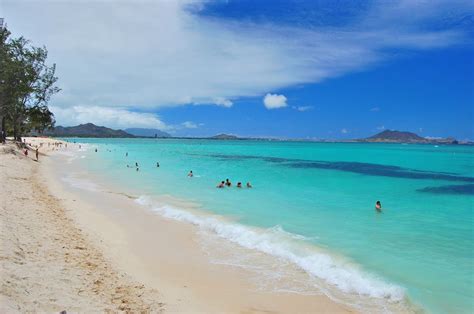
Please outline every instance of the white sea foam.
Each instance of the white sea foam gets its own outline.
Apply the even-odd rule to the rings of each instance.
[[[167,205],[163,206],[156,206],[150,197],[142,196],[136,199],[137,203],[148,207],[152,210],[167,218],[193,224],[204,230],[212,232],[219,236],[248,249],[257,250],[277,257],[293,263],[311,275],[321,279],[345,293],[354,294],[396,302],[403,300],[405,293],[401,287],[387,283],[380,279],[361,270],[354,264],[325,252],[316,250],[296,241],[304,242],[305,237],[287,232],[280,226],[261,230],[240,224],[230,222],[211,216],[199,215]]]

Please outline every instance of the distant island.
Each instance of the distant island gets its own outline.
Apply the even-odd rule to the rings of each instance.
[[[414,143],[449,144],[458,144],[458,141],[455,139],[450,137],[446,138],[428,138],[422,137],[414,133],[410,132],[399,131],[393,130],[386,130],[367,138],[356,140],[359,142],[366,142],[389,143]]]
[[[219,134],[211,137],[210,138],[210,139],[225,140],[235,140],[240,138],[234,135],[223,134]]]
[[[201,139],[224,140],[248,140],[271,141],[303,141],[326,142],[350,142],[373,143],[399,143],[434,144],[474,144],[471,142],[460,142],[451,137],[443,138],[429,138],[423,137],[411,132],[392,130],[385,130],[379,133],[369,137],[361,139],[345,140],[326,140],[322,139],[318,140],[296,139],[257,138],[247,137],[239,137],[235,135],[221,134],[209,137],[174,137],[167,133],[158,129],[138,128],[128,128],[124,130],[116,130],[102,126],[98,126],[91,123],[87,123],[76,126],[68,127],[58,126],[49,130],[45,130],[43,134],[33,133],[29,135],[36,136],[41,135],[55,137],[82,137],[105,138],[160,138],[164,139],[168,138],[181,139]]]

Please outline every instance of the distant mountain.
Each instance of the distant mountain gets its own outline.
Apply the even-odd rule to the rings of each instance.
[[[58,126],[51,130],[44,131],[43,135],[51,136],[56,137],[88,137],[111,138],[130,138],[135,136],[122,130],[115,130],[105,127],[101,126],[97,126],[91,123],[87,123],[76,126],[68,127]]]
[[[458,143],[456,139],[452,138],[443,138],[437,139],[429,138],[425,138],[411,132],[398,131],[394,130],[386,130],[367,138],[358,140],[364,142],[386,142],[391,143],[389,142],[396,143],[423,143],[454,144]]]
[[[152,137],[163,138],[167,138],[171,137],[171,135],[163,131],[157,129],[141,128],[128,128],[124,130],[124,131],[135,136],[142,137]]]
[[[405,132],[393,130],[385,130],[377,134],[366,139],[367,141],[371,141],[378,142],[384,141],[391,142],[389,141],[398,142],[415,142],[426,141],[428,140],[422,137],[421,137],[414,133],[410,132]]]
[[[221,134],[217,135],[210,137],[210,139],[225,140],[229,140],[240,139],[237,136],[233,135],[224,134]]]

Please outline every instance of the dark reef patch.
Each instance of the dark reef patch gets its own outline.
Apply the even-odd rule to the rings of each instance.
[[[255,159],[273,163],[277,163],[283,166],[290,168],[320,169],[335,170],[373,176],[379,176],[400,178],[436,180],[468,182],[474,182],[474,177],[460,176],[452,173],[444,172],[433,172],[407,168],[397,166],[358,162],[326,161],[314,161],[298,159],[294,159],[274,157],[243,155],[210,154],[209,157],[217,158],[223,160],[235,160],[233,161]]]
[[[436,194],[447,194],[468,195],[474,195],[474,184],[466,184],[464,185],[451,185],[436,187],[428,187],[421,189],[416,190],[420,192]]]
[[[315,161],[313,162],[301,162],[291,163],[287,166],[294,168],[309,168],[326,169],[343,171],[367,175],[378,176],[417,179],[441,180],[450,181],[474,182],[474,178],[448,174],[441,172],[431,172],[399,167],[397,166],[375,164],[355,162],[337,162]]]

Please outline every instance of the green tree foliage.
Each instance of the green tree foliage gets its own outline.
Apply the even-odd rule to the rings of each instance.
[[[61,90],[56,86],[57,78],[55,75],[55,65],[50,66],[46,65],[47,51],[45,47],[40,48],[31,46],[28,40],[22,37],[14,39],[10,38],[10,33],[6,27],[0,27],[0,114],[2,125],[2,130],[13,135],[15,139],[20,139],[22,135],[32,130],[36,130],[40,133],[47,128],[54,127],[54,116],[47,106],[48,102],[52,95]]]

